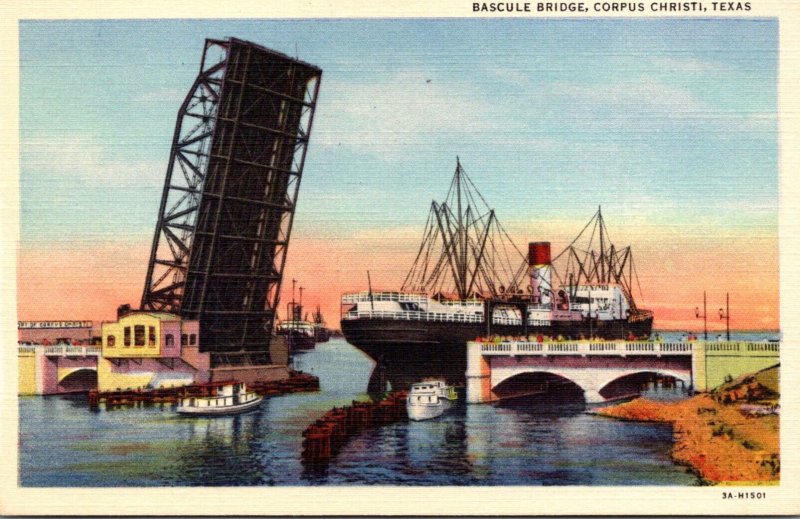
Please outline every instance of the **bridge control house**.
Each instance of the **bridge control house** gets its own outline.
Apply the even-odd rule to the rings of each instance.
[[[200,352],[199,322],[195,320],[183,320],[177,315],[160,312],[137,312],[124,315],[114,322],[103,322],[101,328],[102,356],[98,365],[98,390],[103,391],[143,387],[155,388],[185,385],[197,382],[207,382],[209,377],[209,354]]]

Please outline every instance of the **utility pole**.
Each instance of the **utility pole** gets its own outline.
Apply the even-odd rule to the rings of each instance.
[[[704,340],[708,341],[707,324],[707,306],[706,291],[704,291],[703,296],[703,311],[702,316],[699,312],[699,308],[697,306],[695,310],[696,312],[696,318],[702,317],[704,321]]]
[[[730,341],[730,322],[729,299],[729,294],[730,293],[726,292],[726,307],[724,313],[722,308],[719,309],[719,314],[720,320],[726,320],[726,340]]]

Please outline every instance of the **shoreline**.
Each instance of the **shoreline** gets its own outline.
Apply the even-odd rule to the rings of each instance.
[[[742,485],[776,485],[780,480],[779,431],[779,416],[775,414],[757,414],[753,412],[768,407],[735,402],[723,404],[713,394],[703,394],[675,402],[663,402],[640,398],[628,402],[596,409],[595,413],[605,417],[629,421],[669,423],[673,426],[673,446],[669,456],[677,463],[687,467],[699,477],[702,484],[713,485],[737,484]]]

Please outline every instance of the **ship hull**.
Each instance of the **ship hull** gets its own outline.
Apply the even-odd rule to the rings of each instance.
[[[303,333],[299,333],[292,331],[288,333],[278,333],[286,337],[290,353],[299,351],[303,351],[313,349],[315,346],[316,342],[314,337]]]
[[[341,321],[342,331],[347,341],[371,357],[378,365],[373,378],[379,375],[389,381],[394,389],[405,389],[412,383],[424,377],[442,377],[450,384],[461,384],[465,383],[466,359],[466,342],[488,335],[485,323],[474,323],[411,321],[373,318],[346,320]],[[570,321],[556,322],[548,326],[491,325],[491,335],[508,336],[535,335],[540,334],[555,337],[559,335],[570,338],[594,336],[609,340],[626,338],[630,334],[640,337],[651,335],[653,321],[652,317],[633,321]],[[382,383],[382,380],[372,380],[371,384]]]

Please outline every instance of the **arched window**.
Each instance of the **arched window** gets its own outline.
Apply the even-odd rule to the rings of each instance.
[[[106,338],[106,343],[107,347],[114,347],[115,345],[115,336],[113,335],[108,335]]]
[[[189,344],[191,345],[195,345],[197,341],[197,335],[195,334],[190,334],[189,339]]]
[[[165,345],[168,346],[173,346],[174,344],[174,336],[171,334],[166,334],[165,339]]]
[[[148,346],[155,346],[156,344],[156,330],[155,326],[149,326],[148,341]]]
[[[187,334],[182,334],[181,337],[181,345],[187,345],[188,343],[188,338]]]

